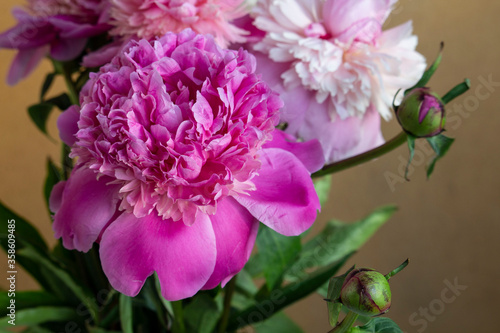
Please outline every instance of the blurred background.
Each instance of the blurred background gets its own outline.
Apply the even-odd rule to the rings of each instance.
[[[334,218],[349,222],[358,220],[380,205],[397,204],[400,210],[348,263],[388,272],[408,257],[411,261],[410,266],[391,281],[393,301],[389,315],[406,333],[439,332],[494,332],[499,330],[492,319],[498,308],[500,265],[500,158],[499,154],[500,130],[500,26],[499,22],[500,2],[481,0],[457,3],[444,0],[401,0],[387,23],[388,28],[413,19],[415,34],[419,36],[418,50],[432,62],[436,55],[441,41],[445,42],[444,60],[429,86],[442,95],[467,76],[473,84],[469,93],[448,104],[447,136],[457,139],[447,156],[439,162],[430,181],[425,178],[425,166],[432,155],[425,145],[419,145],[410,170],[410,182],[403,181],[404,169],[408,154],[407,147],[401,147],[377,160],[334,175],[330,200],[313,229],[318,232],[327,220]],[[29,121],[26,107],[37,102],[41,83],[51,69],[47,61],[31,76],[14,87],[9,87],[4,82],[15,52],[0,50],[0,104],[1,110],[0,133],[0,173],[1,177],[0,200],[35,224],[50,244],[55,243],[42,195],[46,159],[50,155],[56,162],[59,158],[58,134],[55,126],[56,112],[51,116],[49,130],[52,141],[43,136]],[[326,332],[330,329],[325,302],[315,295],[286,310],[308,332]],[[9,11],[15,6],[23,4],[23,0],[2,0],[0,15],[0,32],[15,24]],[[395,119],[383,125],[385,138],[389,139],[400,131]],[[38,285],[25,275],[19,274],[18,289],[36,289]],[[63,89],[61,81],[50,91],[54,94]],[[6,287],[6,279],[0,279],[0,287]],[[6,262],[2,252],[1,267]]]

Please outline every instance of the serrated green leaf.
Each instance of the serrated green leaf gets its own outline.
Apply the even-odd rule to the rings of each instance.
[[[42,306],[52,306],[61,305],[61,300],[56,297],[52,294],[44,291],[16,291],[14,296],[9,298],[9,292],[0,292],[0,317],[6,316],[8,312],[7,308],[10,304],[11,299],[15,299],[15,306],[17,311],[24,309],[37,307]]]
[[[15,322],[16,326],[29,325],[36,325],[49,322],[69,321],[74,320],[80,320],[80,319],[73,308],[65,307],[39,307],[32,309],[27,309],[16,311]],[[8,316],[7,316],[0,319],[0,327],[12,327],[12,325],[8,322],[12,319]]]
[[[47,75],[42,86],[40,94],[40,101],[43,102],[46,94],[52,85],[53,82],[56,75],[55,73],[51,73]]]
[[[412,87],[406,90],[404,94],[406,95],[408,92],[416,88],[425,87],[439,66],[441,62],[442,58],[442,54],[444,46],[444,43],[441,43],[439,53],[436,59],[433,63],[424,73],[419,81]]]
[[[408,134],[407,137],[407,142],[409,150],[409,157],[407,165],[405,171],[405,178],[408,182],[409,181],[408,174],[409,170],[409,166],[410,166],[412,161],[414,157],[415,149],[415,143],[416,137],[415,137],[412,135]]]
[[[336,277],[332,277],[329,282],[327,296],[328,301],[327,305],[329,314],[329,321],[331,326],[333,327],[337,325],[339,315],[342,309],[342,304],[336,301],[340,296],[341,290],[346,277],[354,268],[354,265],[345,273],[341,275]]]
[[[377,317],[379,318],[374,318],[367,323],[366,325],[352,328],[348,333],[404,333],[395,322],[388,318],[382,317]]]
[[[256,333],[303,333],[303,330],[296,324],[285,314],[281,312],[261,323],[257,324],[254,328]]]
[[[184,308],[184,317],[187,333],[209,333],[213,332],[222,313],[222,307],[220,302],[217,302],[206,294],[199,294],[193,298],[192,302]]]
[[[301,241],[299,236],[291,237],[284,236],[269,228],[263,225],[261,225],[256,241],[265,278],[269,290],[272,290],[281,284],[284,272],[291,266],[301,251]]]
[[[376,210],[366,217],[359,221],[349,224],[345,224],[335,220],[329,222],[324,229],[324,230],[303,246],[301,254],[299,258],[287,272],[286,279],[292,281],[300,280],[308,270],[314,267],[320,267],[328,265],[357,250],[393,215],[397,208],[394,206],[387,206]]]
[[[318,195],[321,206],[323,206],[328,200],[329,195],[332,181],[332,176],[331,174],[320,178],[314,179],[314,185],[317,195]]]
[[[429,178],[433,171],[435,166],[436,162],[446,154],[454,141],[455,139],[449,138],[441,134],[430,138],[426,138],[432,148],[436,154],[431,161],[427,169],[427,178]]]
[[[133,333],[133,321],[132,302],[132,298],[123,294],[120,294],[119,301],[120,316],[121,328],[124,333]]]
[[[49,203],[50,195],[55,184],[57,184],[62,178],[60,169],[54,164],[50,158],[49,159],[48,157],[46,166],[47,172],[47,174],[44,185],[44,195],[47,208],[50,212]]]
[[[92,294],[84,284],[78,282],[64,270],[58,267],[50,260],[38,253],[30,246],[18,251],[19,255],[35,261],[49,271],[63,283],[67,287],[71,290],[73,295],[77,297],[87,308],[93,319],[96,319],[97,313],[98,312],[97,305],[93,300],[94,298]]]
[[[46,125],[48,119],[53,108],[53,105],[48,103],[42,103],[36,104],[28,107],[28,113],[31,119],[40,131],[47,135],[48,135]]]
[[[325,267],[323,267],[309,274],[301,281],[289,284],[283,287],[273,290],[267,299],[258,301],[255,305],[251,306],[244,310],[234,314],[229,320],[228,331],[235,330],[241,327],[261,321],[265,320],[290,305],[316,291],[318,287],[326,283],[345,263],[352,254],[352,252],[339,260]],[[254,315],[259,313],[259,317]]]

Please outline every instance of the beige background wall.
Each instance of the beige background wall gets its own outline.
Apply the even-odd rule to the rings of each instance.
[[[496,316],[500,294],[499,276],[500,230],[500,163],[498,144],[500,137],[500,28],[499,21],[500,3],[495,1],[403,0],[390,20],[389,27],[413,19],[416,34],[420,37],[419,51],[432,60],[441,41],[446,41],[445,58],[431,86],[442,94],[465,77],[471,78],[473,88],[467,96],[452,102],[449,108],[448,135],[457,139],[447,157],[437,165],[433,178],[426,181],[423,156],[427,159],[426,150],[421,150],[414,163],[415,170],[409,183],[394,182],[392,188],[386,178],[390,174],[399,176],[408,152],[404,146],[379,160],[334,175],[333,191],[329,206],[322,212],[321,221],[334,217],[348,221],[356,220],[380,205],[395,203],[401,208],[394,217],[351,261],[359,266],[373,267],[385,272],[409,257],[412,264],[392,282],[393,306],[389,314],[407,332],[497,332]],[[41,135],[28,120],[26,106],[36,102],[40,84],[49,67],[46,62],[28,79],[13,87],[5,86],[4,79],[14,53],[2,50],[0,54],[0,172],[1,178],[0,199],[37,225],[50,243],[54,242],[41,194],[45,160],[48,155],[58,160],[58,145]],[[309,332],[327,332],[329,328],[324,302],[318,297],[314,296],[287,311]],[[22,0],[2,0],[0,16],[0,32],[15,24],[9,12],[12,6],[22,4]],[[468,287],[453,301],[445,305],[440,299],[453,296],[445,292],[446,281],[455,281]],[[397,125],[393,122],[384,125],[386,139],[397,133]],[[22,279],[18,286],[27,289],[37,287],[30,279]],[[480,82],[489,78],[498,84],[489,88]],[[427,319],[417,312],[433,306]],[[53,137],[58,138],[52,117],[50,132]],[[410,324],[411,316],[420,323]],[[314,227],[319,231],[321,223]]]

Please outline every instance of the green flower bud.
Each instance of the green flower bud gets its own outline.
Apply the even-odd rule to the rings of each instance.
[[[431,92],[429,88],[416,88],[407,94],[397,109],[396,114],[398,120],[400,124],[406,132],[416,137],[430,137],[438,135],[444,130],[445,120],[445,113],[444,104],[440,97],[435,93]]]
[[[389,309],[391,305],[391,291],[387,280],[384,275],[372,269],[366,268],[352,270],[347,276],[342,287],[340,298],[341,302],[351,311],[363,316],[377,316],[386,313]]]

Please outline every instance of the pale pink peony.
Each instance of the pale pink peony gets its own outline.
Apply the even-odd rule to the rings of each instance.
[[[29,75],[43,58],[48,55],[57,61],[69,61],[74,59],[82,53],[89,37],[95,36],[105,32],[112,27],[108,24],[108,0],[30,0],[26,9],[14,8],[13,14],[19,22],[16,26],[0,34],[0,48],[17,49],[18,53],[12,64],[8,75],[7,82],[12,85]]]
[[[288,123],[287,131],[302,139],[318,138],[323,146],[326,160],[332,162],[364,152],[382,143],[379,114],[388,119],[391,115],[390,107],[397,90],[411,87],[417,82],[425,69],[425,59],[416,51],[417,37],[412,35],[412,27],[410,22],[383,32],[382,26],[396,0],[259,0],[252,13],[255,26],[266,34],[252,47],[264,55],[258,57],[258,71],[263,73],[264,77],[281,95],[286,103],[281,120]]]
[[[219,48],[211,36],[197,35],[189,29],[178,34],[170,33],[151,42],[145,40],[131,41],[113,61],[91,76],[81,95],[81,108],[76,139],[71,156],[79,159],[78,163],[67,182],[58,184],[54,189],[51,198],[51,206],[55,212],[54,227],[56,237],[61,237],[66,248],[88,251],[94,242],[99,241],[102,266],[112,286],[122,293],[133,296],[138,293],[147,277],[156,271],[161,283],[163,296],[170,301],[193,296],[199,289],[209,289],[226,282],[244,266],[251,253],[260,221],[282,234],[296,236],[311,226],[320,207],[309,173],[322,167],[324,161],[319,142],[294,143],[275,128],[282,102],[255,73],[255,58],[244,50],[232,51]],[[71,143],[74,133],[71,122],[76,116],[72,107],[64,113],[59,124],[62,137]]]
[[[196,32],[213,35],[221,47],[227,47],[228,43],[245,41],[243,36],[247,33],[229,22],[246,14],[244,0],[116,0],[112,0],[112,15],[115,27],[111,33],[115,35],[150,39],[168,32],[179,32],[186,28],[190,28]]]

